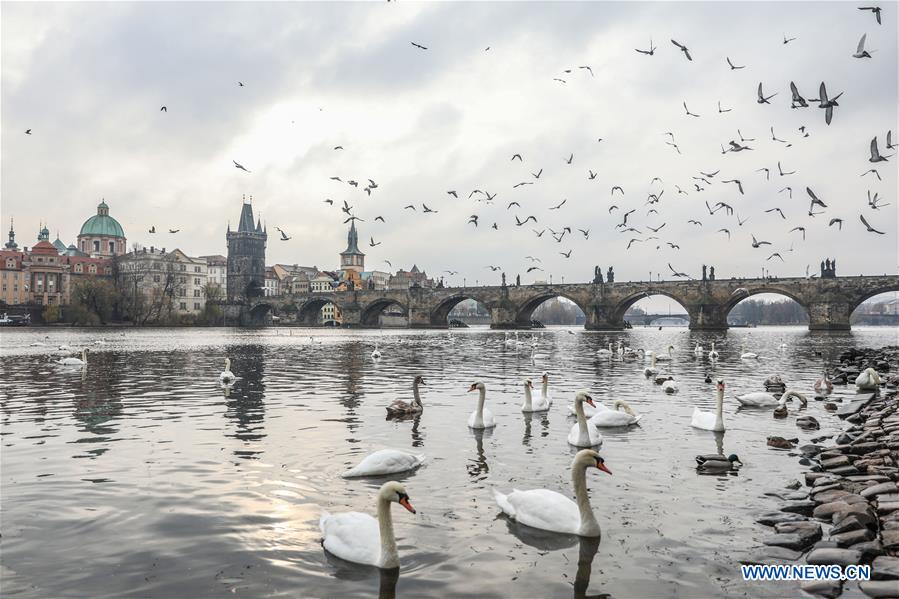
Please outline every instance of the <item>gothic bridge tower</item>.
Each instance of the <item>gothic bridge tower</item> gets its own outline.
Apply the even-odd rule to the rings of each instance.
[[[265,259],[265,252],[267,237],[266,228],[262,227],[261,218],[254,223],[252,204],[244,200],[237,231],[232,231],[229,223],[226,235],[228,249],[227,256],[227,301],[238,301],[264,295]]]

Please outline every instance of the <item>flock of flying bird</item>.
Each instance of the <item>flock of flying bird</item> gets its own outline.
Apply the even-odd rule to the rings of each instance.
[[[499,190],[474,189],[466,195],[478,207],[492,206],[495,202],[502,202],[510,216],[508,223],[497,221],[483,223],[477,207],[465,222],[472,229],[486,228],[496,231],[509,227],[518,228],[529,226],[536,239],[543,239],[545,234],[557,244],[556,253],[567,259],[573,255],[572,242],[576,239],[590,240],[591,229],[562,224],[550,225],[551,215],[561,215],[569,203],[566,197],[551,205],[522,214],[522,204],[515,199],[499,198]],[[624,248],[629,249],[635,244],[655,244],[657,250],[678,251],[682,242],[677,239],[663,240],[660,235],[667,226],[669,233],[675,233],[667,220],[656,224],[635,222],[640,218],[661,218],[665,185],[660,177],[652,177],[642,206],[634,207],[636,203],[625,205],[626,195],[623,185],[611,185],[610,190],[610,204],[607,209],[609,214],[617,212],[622,218],[614,228],[622,237]],[[715,184],[723,185],[732,184],[737,201],[753,183],[745,176],[731,174],[728,179],[718,175],[729,166],[690,174],[690,185],[673,184],[677,197],[701,194]],[[695,215],[686,221],[690,230],[698,230],[711,224],[712,218],[719,214],[735,218],[736,229],[718,219],[716,232],[729,241],[753,217],[740,215],[734,202],[717,201],[712,204],[704,201],[707,216]],[[824,110],[824,123],[830,125],[842,94],[829,95],[825,82],[819,83],[818,98],[804,98],[795,82],[790,81],[790,109],[810,109],[816,102],[818,108]],[[765,261],[776,259],[785,261],[783,253],[794,251],[795,241],[805,241],[811,222],[795,223],[795,216],[787,217],[792,208],[786,204],[764,208],[764,214],[776,214],[793,226],[787,233],[797,235],[790,248],[770,253]],[[858,219],[867,232],[882,235],[886,233],[877,227],[877,211],[890,204],[869,189],[867,202],[858,215]],[[720,145],[721,155],[751,152],[757,149],[756,138],[746,136],[737,128],[737,136]],[[527,174],[509,185],[512,192],[525,186],[540,185],[545,168],[552,172],[552,167],[538,167],[527,169]],[[828,204],[810,186],[804,185],[809,201],[807,216],[812,218],[828,213]],[[777,193],[792,201],[794,190],[789,177],[796,175],[798,171],[786,169],[780,160],[776,160],[777,178],[786,180]],[[367,200],[379,186],[373,179],[367,179],[368,184],[362,185],[356,179],[332,176],[331,181],[354,188],[365,194]],[[329,198],[323,201],[340,209],[344,216],[344,224],[354,221],[366,222],[354,213],[360,202],[351,205],[345,198],[339,205]],[[403,206],[402,211],[428,216],[440,214],[442,208],[423,203]],[[870,141],[868,162],[876,165],[892,156],[880,153],[877,134]],[[569,75],[579,71],[594,78],[593,68],[587,64],[567,69],[553,80],[567,85]],[[766,93],[763,82],[759,82],[756,92],[758,105],[770,105],[779,92]],[[865,50],[867,34],[863,34],[852,56],[858,59],[871,59],[873,50]],[[527,255],[526,272],[542,271],[542,258]],[[841,231],[845,222],[842,215],[827,214],[827,226]],[[690,48],[684,43],[671,38],[671,43],[690,63],[693,59]],[[560,158],[560,164],[576,173],[577,162],[573,151]],[[666,142],[679,156],[682,151],[672,130],[662,133]],[[759,240],[747,225],[753,250],[774,244],[770,241]],[[659,49],[650,38],[649,49],[633,48],[638,54],[654,57]],[[790,148],[794,143],[777,137],[773,125],[770,129],[772,142]],[[767,165],[754,170],[762,175],[767,183],[775,173]],[[858,8],[873,13],[877,23],[881,24],[881,7],[870,6]],[[725,61],[729,71],[743,70],[747,64],[737,64],[727,55]],[[588,181],[599,181],[599,172],[589,166],[585,176]],[[891,131],[886,131],[885,149],[895,150]],[[872,175],[880,182],[881,176],[875,167],[862,172],[861,177]],[[693,278],[686,273],[679,272],[669,261],[668,266],[675,277]],[[509,160],[525,165],[524,154],[515,152]],[[461,200],[464,194],[454,189],[445,191],[454,200]],[[701,118],[700,114],[692,112],[684,100],[683,105],[686,117]],[[254,172],[234,159],[233,166],[247,174]],[[277,226],[281,241],[290,241],[292,237]],[[416,51],[427,52],[427,45],[411,42]],[[799,130],[800,139],[808,138],[810,133],[803,125]],[[732,112],[733,108],[725,108],[718,100],[718,114]],[[373,248],[382,245],[372,234],[368,245]],[[377,215],[371,221],[385,223],[385,215]],[[794,42],[797,38],[784,36],[783,45]],[[335,152],[344,151],[342,144],[332,147]],[[502,270],[500,266],[487,265],[493,271]],[[168,112],[168,106],[162,106],[160,112]],[[181,229],[169,229],[170,234],[176,233]],[[148,233],[157,233],[154,225]],[[244,87],[244,82],[238,82],[238,87]],[[33,130],[29,129],[25,133],[31,135]],[[457,271],[446,270],[447,275]]]

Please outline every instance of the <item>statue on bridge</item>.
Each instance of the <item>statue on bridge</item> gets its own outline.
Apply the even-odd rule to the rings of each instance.
[[[602,270],[600,266],[596,265],[594,271],[594,275],[593,284],[602,284],[603,282]]]
[[[821,278],[835,278],[835,260],[826,259],[825,261],[821,263]]]
[[[520,274],[516,275],[516,286],[519,287],[520,287],[521,283],[520,278]]]
[[[714,282],[715,278],[715,268],[716,267],[712,266],[709,269],[709,280]]]
[[[502,287],[506,287],[507,286],[506,281],[506,275],[503,271],[503,273],[501,273],[501,285]]]
[[[614,272],[612,267],[610,266],[607,271],[607,275],[606,279],[608,283],[613,283],[614,281]]]
[[[708,280],[707,275],[707,267],[704,263],[702,266],[702,281],[706,281]]]

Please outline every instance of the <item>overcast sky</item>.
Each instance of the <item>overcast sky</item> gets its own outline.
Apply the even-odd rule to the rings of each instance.
[[[897,161],[869,164],[869,143],[875,135],[884,155],[887,130],[897,130],[897,22],[894,3],[883,4],[883,23],[849,3],[376,3],[4,3],[2,9],[2,216],[4,229],[13,216],[21,245],[32,245],[41,220],[69,244],[103,197],[133,243],[179,248],[192,255],[225,253],[225,227],[236,223],[244,193],[269,227],[267,261],[335,268],[347,240],[342,201],[353,205],[368,269],[420,266],[432,274],[459,271],[447,281],[499,282],[486,265],[500,265],[510,278],[587,281],[595,265],[614,266],[619,281],[669,273],[667,264],[698,278],[701,264],[715,265],[719,277],[760,274],[763,266],[778,276],[803,275],[827,256],[836,256],[840,274],[897,272]],[[830,96],[843,92],[829,127],[819,107],[790,109],[790,80],[806,98],[816,98],[823,80]],[[721,146],[738,137],[738,128],[754,150],[721,154]],[[808,185],[828,207],[809,218]],[[572,227],[558,244],[548,230],[538,239],[532,229]],[[852,58],[862,33],[874,58]],[[876,211],[867,206],[868,189],[890,204]],[[474,188],[497,195],[490,205],[469,197]],[[526,274],[528,255],[540,258],[545,271]],[[735,215],[705,210],[721,200],[735,207]],[[628,223],[641,231],[623,233],[614,227],[631,208]],[[755,102],[759,81],[773,97],[768,105]],[[535,215],[539,223],[515,227],[515,216]],[[671,44],[671,37],[689,47],[692,62]],[[886,235],[866,233],[859,214]],[[720,170],[709,185],[691,178]],[[658,204],[646,205],[648,194],[665,190]],[[751,248],[751,234],[774,245]],[[883,180],[859,175],[875,165]],[[362,189],[370,178],[378,184],[369,197]],[[835,216],[844,219],[842,230],[827,224]],[[657,46],[653,57],[634,52],[650,46]],[[666,144],[670,130],[681,152]],[[275,225],[293,238],[280,242]],[[787,220],[765,210],[780,206]],[[746,68],[731,71],[725,57]],[[777,162],[794,175],[779,176]],[[682,102],[701,117],[686,116]],[[439,212],[423,215],[422,203]],[[253,172],[236,170],[233,159]],[[466,223],[476,213],[479,227]]]

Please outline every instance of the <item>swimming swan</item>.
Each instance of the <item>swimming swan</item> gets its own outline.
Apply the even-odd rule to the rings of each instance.
[[[567,438],[569,444],[578,447],[593,447],[601,445],[603,441],[602,436],[594,425],[589,424],[584,414],[583,404],[585,402],[595,407],[592,399],[586,391],[579,391],[576,396],[575,401],[575,410],[577,418],[577,422],[571,428]]]
[[[717,391],[716,412],[705,412],[696,407],[692,415],[691,426],[699,429],[720,432],[725,430],[723,419],[723,404],[725,385],[724,380],[719,378],[717,381]]]
[[[485,402],[486,390],[484,383],[477,382],[472,384],[468,391],[470,392],[475,390],[479,391],[478,407],[470,416],[468,420],[468,427],[475,429],[482,429],[491,428],[496,426],[496,422],[492,413],[484,406]]]
[[[419,385],[427,384],[419,374],[414,378],[413,385],[413,400],[411,403],[398,399],[391,403],[386,409],[389,415],[393,416],[422,413],[423,409],[423,405],[420,398],[419,389]]]
[[[382,449],[368,455],[356,466],[344,472],[341,476],[345,478],[368,476],[376,476],[399,473],[415,469],[423,463],[426,457],[422,454],[418,455],[395,449]]]

